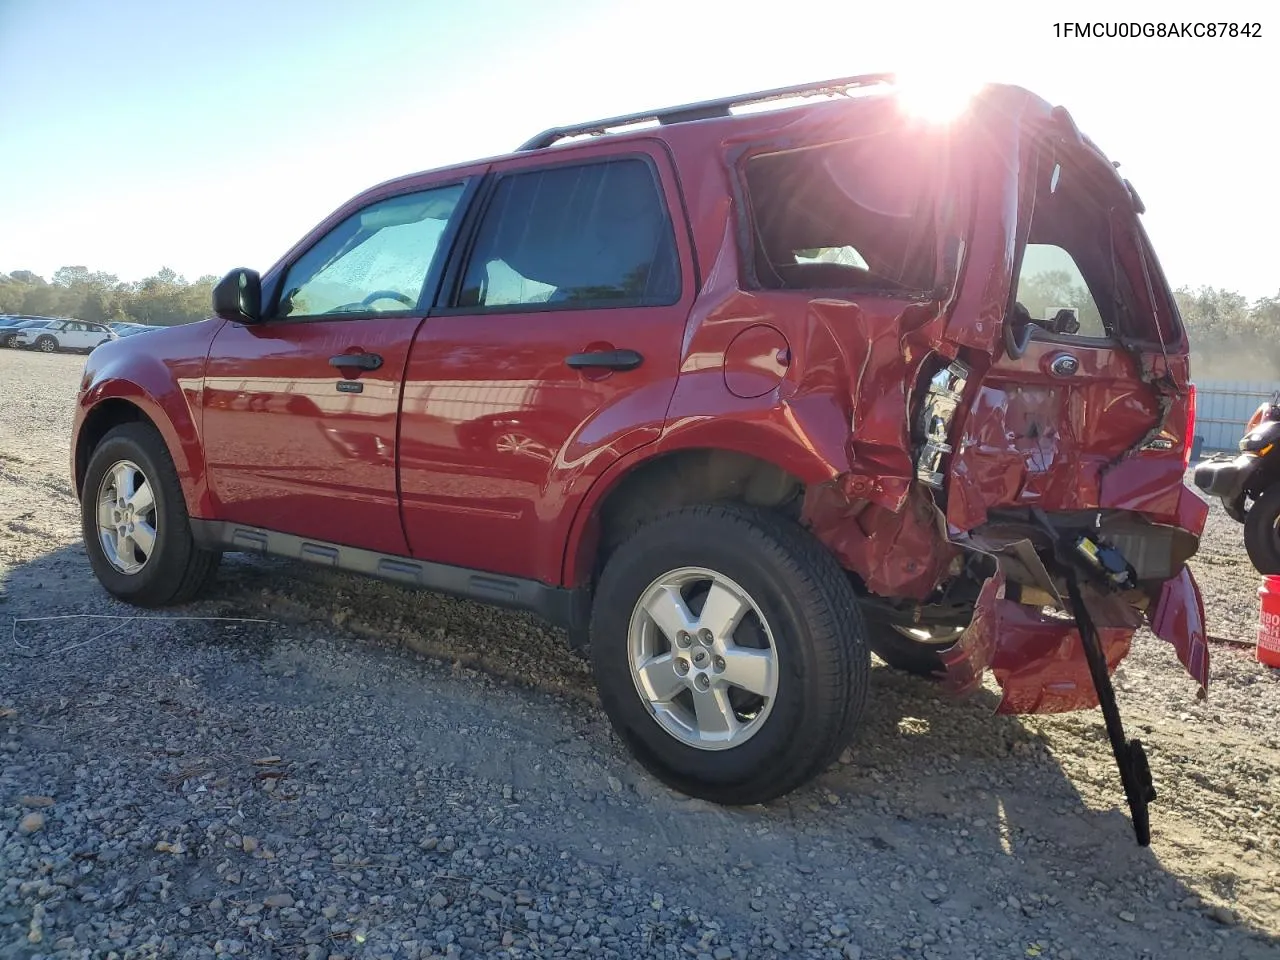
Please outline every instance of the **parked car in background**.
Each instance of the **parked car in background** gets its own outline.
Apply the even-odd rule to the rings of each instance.
[[[48,318],[35,318],[13,317],[0,323],[0,346],[8,348],[17,347],[16,338],[19,331],[25,329],[38,329],[55,321]]]
[[[1194,430],[1188,339],[1140,219],[1142,201],[1064,110],[1016,87],[989,86],[950,125],[921,118],[881,75],[757,93],[549,130],[507,155],[389,181],[351,199],[264,273],[234,269],[213,290],[214,317],[94,352],[78,394],[71,457],[89,561],[107,592],[143,607],[188,601],[210,582],[223,550],[281,555],[533,611],[565,628],[570,644],[590,654],[605,713],[642,764],[685,793],[735,805],[768,801],[818,776],[856,736],[867,696],[870,653],[964,692],[994,671],[1006,714],[1102,708],[1140,841],[1146,843],[1150,776],[1140,742],[1125,739],[1109,677],[1144,622],[1171,644],[1201,687],[1209,681],[1202,601],[1186,560],[1196,552],[1209,506],[1183,484]],[[1043,304],[1027,295],[1046,271],[1067,271],[1080,302]],[[828,101],[734,115],[733,108],[822,93]]]
[[[101,344],[120,337],[106,325],[71,319],[58,319],[38,328],[26,328],[18,330],[13,343],[18,347],[35,349],[47,353],[66,351],[88,353]]]
[[[164,328],[151,325],[126,322],[118,322],[109,325],[116,334],[123,338]]]

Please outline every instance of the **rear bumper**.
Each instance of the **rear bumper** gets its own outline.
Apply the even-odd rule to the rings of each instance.
[[[1243,520],[1242,502],[1249,483],[1261,464],[1261,458],[1251,453],[1244,453],[1230,460],[1212,460],[1199,464],[1193,473],[1193,481],[1197,487],[1208,495],[1220,498],[1229,514],[1239,521]]]
[[[985,670],[991,670],[1003,693],[997,712],[1013,714],[1064,712],[1097,707],[1098,700],[1080,635],[1073,618],[1007,598],[1026,591],[1025,580],[1028,571],[1039,571],[1045,578],[1045,589],[1037,592],[1048,604],[1055,577],[1038,563],[1026,540],[996,551],[997,569],[981,588],[970,625],[954,646],[941,653],[947,672],[945,685],[955,693],[965,693],[980,687]],[[1185,669],[1203,691],[1208,689],[1209,663],[1203,600],[1190,568],[1170,558],[1177,573],[1146,581],[1141,590],[1130,594],[1089,589],[1084,598],[1098,632],[1110,671],[1129,653],[1132,637],[1145,622],[1154,634],[1172,645]],[[1204,502],[1187,490],[1186,495],[1204,508]],[[1024,586],[1016,592],[1006,575]]]

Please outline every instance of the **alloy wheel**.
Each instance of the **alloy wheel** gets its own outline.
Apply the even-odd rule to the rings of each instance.
[[[100,543],[107,560],[119,572],[128,575],[137,574],[146,566],[155,550],[157,539],[157,515],[152,485],[141,469],[133,461],[121,460],[111,466],[104,474],[97,500],[97,525]]]
[[[759,606],[740,585],[720,573],[700,567],[681,567],[656,578],[643,592],[633,611],[628,630],[628,662],[636,690],[659,725],[676,740],[702,750],[722,750],[740,746],[762,729],[776,699],[779,674],[778,656],[773,634]]]
[[[935,646],[942,649],[952,646],[967,629],[967,625],[952,625],[929,628],[893,625],[894,630],[909,640],[930,646]]]

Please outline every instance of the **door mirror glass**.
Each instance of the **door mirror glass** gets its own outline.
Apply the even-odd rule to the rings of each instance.
[[[261,283],[259,274],[255,271],[245,268],[236,268],[228,273],[213,289],[212,298],[213,314],[219,318],[245,324],[252,324],[261,321]]]

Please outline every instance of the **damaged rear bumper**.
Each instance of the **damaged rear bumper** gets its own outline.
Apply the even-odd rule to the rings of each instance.
[[[1011,599],[1006,594],[1020,592],[1020,587],[1007,581],[1003,562],[981,589],[970,625],[953,646],[940,655],[948,671],[943,684],[954,693],[966,693],[980,687],[984,673],[990,668],[1003,693],[996,712],[1008,714],[1056,713],[1095,708],[1099,703],[1076,620],[1063,612],[1046,612],[1046,608]],[[1208,692],[1209,662],[1203,601],[1192,572],[1184,566],[1177,574],[1164,582],[1144,612],[1117,596],[1098,593],[1086,594],[1085,602],[1096,624],[1110,673],[1128,653],[1133,636],[1145,622],[1154,634],[1172,645],[1181,663],[1203,692]],[[1025,560],[1025,548],[1018,564]]]

